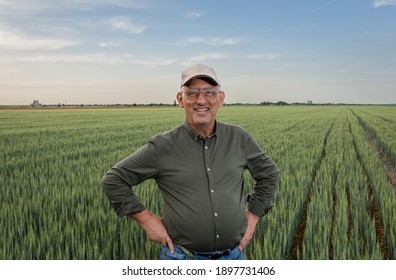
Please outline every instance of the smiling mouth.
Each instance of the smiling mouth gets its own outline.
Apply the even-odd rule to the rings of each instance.
[[[209,108],[195,108],[194,110],[197,112],[205,112],[209,111]]]

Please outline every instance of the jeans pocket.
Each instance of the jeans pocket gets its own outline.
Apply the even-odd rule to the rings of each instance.
[[[175,250],[173,254],[170,251],[169,247],[167,246],[162,245],[160,256],[160,260],[186,260],[189,258],[176,246],[178,245],[174,245],[174,248]]]
[[[232,251],[231,249],[230,256],[230,260],[244,260],[244,256],[243,251],[240,251],[237,245]]]

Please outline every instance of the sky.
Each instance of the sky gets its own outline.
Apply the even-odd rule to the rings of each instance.
[[[396,0],[204,0],[198,1],[176,0],[0,0],[0,105],[29,105],[36,99],[42,104],[124,104],[173,103],[180,86],[180,75],[183,70],[195,63],[205,63],[215,68],[226,96],[225,103],[295,102],[332,103],[383,104],[396,103]]]

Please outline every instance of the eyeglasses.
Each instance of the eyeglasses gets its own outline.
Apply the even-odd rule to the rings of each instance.
[[[195,88],[190,88],[186,91],[184,91],[185,94],[188,100],[194,100],[198,99],[201,91],[202,93],[206,99],[211,100],[212,100],[216,97],[218,92],[220,92],[215,88],[205,88],[201,89]]]

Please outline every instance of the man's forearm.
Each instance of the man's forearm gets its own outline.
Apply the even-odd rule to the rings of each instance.
[[[279,172],[277,172],[268,177],[264,179],[258,180],[256,185],[254,188],[254,192],[248,197],[249,207],[248,207],[250,212],[259,217],[260,217],[268,213],[268,212],[272,206],[274,196],[279,184]]]
[[[136,213],[132,214],[128,214],[128,217],[136,221],[140,226],[144,228],[144,226],[150,219],[153,214],[149,211],[150,210],[145,209],[143,211]]]

